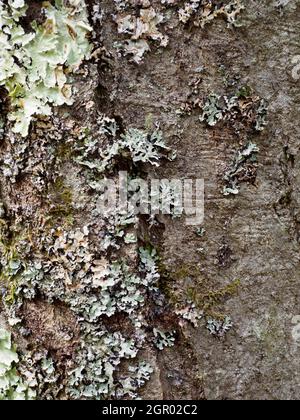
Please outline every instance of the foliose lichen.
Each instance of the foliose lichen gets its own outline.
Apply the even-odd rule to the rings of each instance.
[[[159,350],[162,350],[166,347],[170,347],[174,346],[175,342],[174,331],[168,332],[170,331],[165,332],[160,330],[161,329],[154,328],[153,330],[155,347],[156,346]]]
[[[223,320],[221,320],[210,318],[207,321],[207,329],[209,330],[210,334],[219,338],[223,338],[226,334],[233,326],[233,325],[232,321],[230,317],[226,316]]]
[[[232,164],[226,172],[224,176],[225,185],[223,189],[223,193],[225,196],[232,195],[236,195],[239,193],[240,189],[239,183],[244,181],[254,181],[256,176],[257,164],[256,166],[257,158],[257,154],[259,151],[259,147],[255,144],[250,142],[249,144],[240,151],[238,151],[236,155]],[[246,165],[248,162],[250,165]]]
[[[21,377],[17,370],[19,359],[15,346],[12,344],[11,335],[7,330],[0,328],[0,400],[29,400],[35,398],[35,393]]]
[[[242,0],[228,0],[224,2],[220,2],[208,0],[190,0],[186,1],[183,7],[179,9],[178,13],[180,21],[186,24],[191,20],[193,20],[194,25],[202,27],[219,17],[224,18],[227,22],[229,26],[235,26],[235,27],[240,25],[238,18],[240,14],[245,7]]]
[[[239,119],[243,120],[245,124],[249,124],[253,129],[259,132],[264,130],[267,124],[267,113],[268,105],[266,101],[258,96],[253,94],[249,87],[248,89],[242,88],[233,97],[221,96],[213,93],[208,96],[202,107],[202,114],[200,117],[200,122],[206,122],[209,127],[216,126],[219,121],[228,121],[232,124]]]
[[[159,31],[158,26],[159,25],[164,22],[164,16],[152,7],[142,8],[139,12],[139,16],[129,15],[131,14],[123,15],[118,15],[116,18],[116,22],[118,26],[118,33],[129,35],[130,39],[126,40],[123,46],[125,53],[133,56],[133,61],[140,65],[142,61],[145,53],[150,50],[149,40],[157,41],[161,47],[166,47],[168,43],[168,37]]]
[[[32,350],[23,352],[20,358],[20,371],[40,399],[56,399],[60,395],[70,399],[137,398],[139,390],[149,379],[153,369],[147,361],[141,359],[141,351],[150,346],[161,348],[173,344],[175,338],[165,332],[156,339],[153,330],[155,323],[149,330],[149,300],[160,294],[158,287],[160,278],[157,252],[151,247],[144,247],[139,244],[137,233],[138,218],[130,205],[126,210],[117,207],[111,214],[97,213],[97,202],[100,196],[100,184],[103,177],[113,176],[119,158],[126,162],[134,177],[139,164],[147,164],[156,167],[169,151],[159,129],[150,134],[136,128],[129,128],[122,133],[115,120],[102,116],[99,120],[99,130],[93,138],[87,129],[74,147],[76,157],[75,162],[83,172],[85,181],[83,187],[93,192],[89,205],[92,217],[82,226],[63,224],[39,224],[38,231],[34,231],[34,242],[29,233],[18,236],[10,231],[9,224],[4,219],[1,252],[1,285],[3,289],[3,302],[8,322],[24,339],[31,342]],[[36,306],[38,315],[52,307],[54,312],[63,310],[64,318],[70,318],[73,326],[69,332],[63,325],[55,344],[47,342],[52,332],[47,332],[47,338],[39,338],[43,331],[34,331],[38,327],[25,322]],[[60,179],[54,176],[54,183],[49,190],[52,198],[52,189],[69,204],[74,199]],[[117,144],[115,151],[101,166],[101,142],[109,153],[109,144]],[[59,352],[65,352],[67,347],[67,360],[61,370]],[[56,347],[63,345],[64,350]]]
[[[43,12],[45,16],[44,24],[32,23],[32,31],[27,33],[23,27],[20,19],[26,16],[27,6],[25,0],[9,0],[8,2],[0,1],[0,86],[4,86],[10,98],[10,110],[8,117],[14,124],[13,132],[20,133],[24,138],[28,133],[30,124],[34,117],[41,115],[46,116],[51,115],[51,107],[65,104],[72,105],[72,89],[68,81],[68,75],[76,71],[83,60],[89,57],[91,49],[87,36],[91,30],[87,17],[85,2],[74,0],[65,1],[61,0],[56,0],[54,6],[49,2],[43,2]]]
[[[101,174],[110,169],[114,168],[118,158],[129,159],[135,164],[148,163],[155,166],[159,166],[159,160],[165,156],[171,160],[175,157],[167,146],[163,138],[162,131],[158,128],[149,134],[143,130],[134,128],[130,128],[122,134],[118,134],[118,126],[115,120],[106,118],[101,120],[101,132],[107,135],[111,140],[106,147],[101,146],[96,138],[88,136],[84,137],[82,144],[76,149],[78,150],[76,161],[77,163]],[[92,157],[96,155],[96,159]]]

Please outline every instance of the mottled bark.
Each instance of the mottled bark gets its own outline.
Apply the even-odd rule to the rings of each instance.
[[[165,161],[157,168],[147,164],[134,169],[145,178],[187,179],[205,178],[205,219],[202,226],[187,226],[182,219],[160,216],[154,228],[141,216],[135,229],[140,241],[115,252],[128,260],[133,268],[137,267],[138,247],[151,245],[156,248],[160,257],[160,289],[165,297],[164,309],[157,312],[151,297],[145,311],[147,320],[168,331],[176,330],[175,346],[159,351],[147,343],[139,357],[154,366],[154,373],[140,393],[144,399],[299,399],[300,344],[299,245],[300,238],[299,185],[300,128],[298,123],[300,102],[300,80],[297,69],[300,59],[299,1],[247,1],[239,17],[241,25],[228,27],[226,20],[219,17],[203,27],[179,23],[176,6],[164,5],[158,0],[151,1],[151,5],[167,17],[158,27],[170,39],[166,48],[150,40],[151,49],[140,64],[133,63],[130,57],[120,53],[115,44],[129,38],[117,32],[116,14],[136,13],[141,2],[136,1],[129,12],[118,12],[114,1],[88,1],[96,53],[73,78],[77,89],[74,106],[57,108],[51,121],[35,121],[27,140],[14,138],[7,124],[0,149],[2,165],[10,157],[10,176],[1,175],[1,197],[3,204],[3,240],[6,252],[12,252],[16,241],[25,240],[18,253],[28,258],[27,246],[36,258],[40,252],[40,235],[53,235],[51,230],[62,226],[66,232],[90,224],[89,240],[94,253],[99,257],[98,244],[104,224],[93,212],[96,195],[87,188],[87,175],[74,161],[80,128],[87,127],[93,134],[100,113],[116,120],[122,132],[131,127],[152,131],[158,123],[169,147],[178,151],[174,162]],[[40,294],[22,306],[23,328],[31,330],[28,336],[13,327],[12,332],[19,349],[39,346],[49,352],[55,361],[63,386],[65,382],[64,369],[72,364],[81,333],[70,309],[59,301],[46,302]],[[230,98],[244,87],[252,88],[251,98],[256,97],[268,101],[268,123],[263,131],[256,131],[247,118],[222,120],[212,127],[199,120],[205,100],[213,93]],[[240,194],[223,196],[224,176],[236,156],[250,141],[258,146],[257,160],[248,165],[239,182]],[[191,300],[204,315],[197,328],[174,313]],[[214,336],[206,327],[209,318],[222,320],[231,317],[233,327],[223,336]],[[119,315],[104,321],[114,331],[131,328]],[[99,4],[103,14],[101,20],[92,20],[94,4]],[[6,298],[13,287],[1,279]],[[7,326],[7,308],[0,313],[1,323]],[[132,169],[130,163],[119,161],[117,169]],[[3,91],[3,116],[9,104]],[[55,397],[67,398],[64,390]],[[197,235],[197,227],[206,229]],[[116,170],[108,176],[116,177]],[[111,263],[109,252],[106,260]]]

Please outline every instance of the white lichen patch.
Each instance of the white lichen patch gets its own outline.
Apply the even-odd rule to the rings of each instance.
[[[195,328],[199,326],[199,322],[203,317],[203,312],[198,310],[193,302],[188,302],[185,307],[176,310],[176,314],[183,320],[178,321],[182,327],[184,325],[184,321],[186,322],[190,322]]]
[[[76,316],[81,330],[81,341],[75,357],[76,367],[69,370],[67,392],[71,398],[99,399],[110,397],[125,397],[136,398],[138,389],[149,379],[152,368],[146,363],[130,363],[126,377],[118,377],[118,369],[123,361],[136,359],[139,352],[146,344],[147,336],[147,324],[144,317],[146,299],[152,291],[156,291],[159,277],[156,261],[156,252],[140,248],[140,264],[136,271],[130,268],[125,261],[117,261],[108,263],[107,259],[97,260],[88,237],[88,230],[69,232],[62,232],[54,236],[53,246],[49,242],[45,245],[49,250],[49,257],[33,267],[25,269],[19,273],[18,285],[16,291],[16,302],[9,309],[11,313],[20,309],[25,299],[32,300],[42,293],[50,302],[59,301],[69,306]],[[111,332],[104,320],[126,315],[127,319],[126,323],[130,328],[131,334],[122,331]],[[45,370],[49,379],[55,375],[55,366],[46,357],[39,368]],[[158,337],[159,346],[173,345],[175,339],[168,334]],[[29,370],[32,357],[23,360],[23,364],[27,364],[26,376],[30,377]],[[38,389],[39,381],[37,378],[33,383],[34,389]]]
[[[212,127],[216,125],[219,121],[223,119],[223,110],[219,103],[221,97],[213,93],[207,99],[203,106],[202,110],[203,112],[200,118],[200,121],[203,122],[205,121],[208,125]]]
[[[190,1],[185,3],[183,7],[179,9],[178,14],[180,22],[185,23],[187,23],[191,18],[199,9],[202,1],[200,0],[192,0]]]
[[[180,21],[185,24],[192,20],[193,20],[194,25],[198,26],[203,27],[219,17],[224,18],[227,22],[229,26],[239,26],[238,18],[240,14],[245,7],[242,0],[229,0],[226,2],[222,2],[220,6],[216,1],[207,0],[190,0],[185,2],[184,6],[179,9],[178,14]]]
[[[226,317],[222,320],[221,320],[210,318],[207,321],[207,328],[211,335],[215,336],[219,338],[223,338],[231,329],[233,326],[233,324],[230,317]]]
[[[160,129],[155,129],[152,133],[148,133],[143,130],[134,128],[130,128],[120,135],[117,134],[118,128],[115,120],[103,119],[101,125],[101,132],[113,138],[113,143],[104,148],[99,146],[97,139],[88,136],[83,139],[83,144],[78,147],[78,154],[76,161],[81,165],[99,173],[103,173],[108,170],[113,168],[117,158],[129,158],[134,164],[147,163],[155,166],[159,166],[159,161],[166,155],[171,161],[173,158],[171,151],[166,144]],[[93,157],[96,154],[98,158]],[[96,188],[96,184],[92,186]]]
[[[118,26],[118,30],[119,34],[123,34],[131,37],[124,43],[124,52],[133,56],[133,61],[139,64],[143,59],[145,53],[150,50],[149,40],[158,42],[161,47],[166,47],[168,44],[168,37],[160,32],[158,26],[164,22],[164,16],[152,7],[140,9],[139,16],[129,15],[131,14],[123,15],[118,15],[116,18],[116,22]]]
[[[51,106],[57,106],[65,104],[72,105],[72,89],[68,81],[68,74],[76,71],[83,60],[89,57],[91,48],[87,37],[91,29],[88,23],[85,1],[68,1],[56,0],[54,6],[49,2],[43,3],[43,12],[45,16],[45,21],[42,25],[32,22],[32,32],[26,33],[19,19],[25,16],[27,8],[25,1],[16,1],[0,2],[0,85],[4,86],[9,95],[11,110],[8,117],[14,124],[14,132],[19,133],[24,137],[28,135],[29,127],[31,122],[35,116],[51,116]]]

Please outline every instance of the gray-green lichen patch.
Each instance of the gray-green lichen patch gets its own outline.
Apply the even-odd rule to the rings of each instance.
[[[160,330],[160,329],[155,328],[153,329],[154,341],[155,345],[159,350],[163,350],[166,347],[170,347],[174,346],[175,342],[175,338],[174,336],[175,332],[171,331],[172,332],[167,331],[165,332]]]
[[[212,335],[221,338],[223,338],[226,334],[233,326],[232,322],[230,318],[231,317],[226,316],[223,320],[219,320],[211,318],[208,319],[206,327]]]
[[[188,322],[192,324],[196,329],[199,325],[200,320],[202,319],[204,314],[203,311],[199,311],[196,307],[196,305],[191,301],[187,301],[185,305],[181,305],[183,306],[181,308],[176,310],[176,314],[183,320],[180,323],[180,325],[184,325],[184,322]]]
[[[147,337],[147,323],[145,317],[145,308],[146,296],[156,291],[159,275],[155,259],[155,252],[140,248],[140,264],[135,271],[124,261],[114,261],[98,260],[88,239],[89,233],[87,228],[82,231],[53,233],[54,242],[48,241],[44,244],[49,250],[47,258],[46,254],[43,259],[24,262],[16,265],[19,274],[15,292],[15,302],[6,306],[8,317],[12,324],[21,323],[23,314],[25,320],[30,321],[26,329],[34,328],[34,320],[32,303],[41,295],[50,303],[60,302],[71,309],[80,327],[80,345],[76,348],[75,367],[68,369],[68,384],[65,392],[72,398],[137,397],[136,390],[150,377],[151,367],[146,364],[131,363],[125,379],[116,377],[119,368],[124,360],[133,361],[146,343]],[[126,315],[128,319],[123,324],[123,331],[111,331],[109,325],[104,320]],[[170,337],[162,337],[164,345],[170,345],[174,340]],[[52,351],[62,344],[62,337],[59,344],[51,344]],[[38,312],[42,325],[41,306]],[[29,362],[26,358],[22,360],[23,365]],[[39,335],[39,341],[43,336],[42,330]],[[68,340],[63,346],[67,347]],[[51,335],[49,330],[48,341]],[[48,328],[46,323],[43,328]]]
[[[207,100],[203,106],[203,113],[201,117],[200,116],[200,121],[203,122],[205,121],[209,126],[215,126],[219,121],[223,119],[223,110],[220,104],[219,105],[220,96],[217,95],[213,93],[207,99]]]
[[[115,19],[119,34],[128,38],[122,42],[116,42],[115,46],[126,55],[131,55],[134,62],[140,64],[143,60],[146,53],[151,50],[151,41],[158,43],[160,47],[166,47],[169,42],[169,37],[162,31],[161,26],[170,20],[173,14],[173,10],[170,14],[170,7],[175,8],[176,20],[182,23],[186,24],[192,21],[194,25],[202,28],[207,24],[219,17],[225,19],[230,27],[239,26],[239,16],[244,8],[242,0],[229,0],[225,2],[212,1],[192,0],[183,3],[177,0],[161,0],[162,10],[159,10],[157,5],[152,5],[150,1],[146,0],[138,2],[134,1],[120,1],[116,0],[115,5],[117,12]],[[137,12],[136,8],[137,5],[141,7]],[[171,24],[169,29],[173,29],[173,24]]]
[[[0,85],[4,86],[9,95],[11,108],[8,117],[14,124],[13,130],[23,136],[27,136],[30,124],[34,117],[41,115],[46,116],[51,115],[51,105],[72,104],[72,89],[68,81],[68,75],[77,70],[82,61],[89,56],[91,47],[87,37],[91,29],[88,23],[85,2],[72,0],[67,1],[56,0],[54,6],[49,2],[44,3],[43,10],[45,17],[45,21],[42,25],[32,22],[32,32],[26,33],[21,23],[21,19],[26,15],[27,6],[24,0],[15,1],[9,0],[7,5],[4,1],[0,1]]]
[[[245,86],[238,90],[235,95],[230,97],[226,96],[221,96],[214,93],[210,94],[201,106],[202,114],[199,121],[206,123],[208,127],[215,127],[222,124],[234,131],[235,134],[245,146],[237,152],[232,164],[228,167],[223,177],[225,184],[223,191],[223,195],[237,195],[240,190],[239,183],[244,182],[255,183],[257,168],[257,154],[259,150],[258,146],[253,142],[252,138],[264,130],[267,125],[267,121],[268,105],[266,101],[253,93],[251,87]],[[187,110],[195,109],[199,107],[199,102],[185,105]]]
[[[12,344],[11,335],[7,330],[0,328],[0,400],[27,400],[34,399],[35,393],[21,377],[17,370],[19,358],[14,345]]]
[[[268,106],[265,100],[260,98],[256,95],[252,94],[252,91],[248,88],[242,88],[233,97],[222,96],[212,93],[203,104],[202,109],[202,114],[200,118],[200,122],[206,122],[208,126],[213,127],[220,121],[226,121],[233,125],[237,121],[242,120],[244,124],[258,131],[263,131],[267,123],[267,110]]]
[[[116,165],[119,159],[128,160],[135,164],[147,163],[155,166],[159,166],[159,161],[165,156],[171,160],[174,159],[174,155],[166,144],[160,129],[155,129],[152,133],[148,133],[142,130],[134,128],[130,128],[120,135],[118,125],[114,119],[102,118],[100,121],[100,136],[104,134],[109,140],[106,146],[100,145],[97,138],[87,135],[82,135],[82,140],[76,149],[76,162],[89,169],[100,174],[113,169]],[[96,189],[96,184],[94,183],[91,185]]]
[[[125,213],[118,207],[111,215],[100,212],[101,181],[107,178],[114,180],[120,167],[128,169],[133,186],[137,175],[145,176],[145,171],[152,165],[155,171],[163,157],[173,159],[159,129],[144,130],[125,123],[117,112],[110,110],[110,115],[119,115],[115,119],[100,115],[97,123],[94,98],[86,104],[87,116],[75,106],[67,116],[55,114],[66,109],[54,110],[53,118],[40,118],[34,126],[29,139],[21,139],[10,147],[9,141],[5,142],[5,156],[2,168],[5,186],[13,187],[13,196],[4,222],[11,226],[3,234],[4,241],[1,256],[2,272],[1,281],[3,301],[6,315],[15,333],[29,345],[19,356],[19,371],[41,399],[71,398],[80,399],[136,398],[141,387],[149,380],[154,368],[142,357],[148,348],[161,350],[173,346],[176,336],[173,325],[164,325],[157,314],[163,314],[167,311],[160,289],[159,260],[154,248],[142,246],[138,228],[139,221],[130,205]],[[46,3],[43,7],[47,22],[36,24],[28,34],[35,37],[29,41],[34,53],[38,36],[53,38],[55,27],[59,45],[73,41],[78,62],[72,66],[64,55],[62,64],[53,63],[54,71],[49,62],[51,79],[55,86],[42,88],[44,93],[49,88],[60,91],[59,101],[67,104],[71,101],[69,88],[70,76],[90,50],[87,36],[90,31],[83,1],[75,0],[67,2]],[[115,1],[118,7],[117,25],[124,40],[125,52],[130,52],[138,63],[154,41],[164,47],[168,42],[163,25],[165,15],[156,4],[146,1],[122,1]],[[219,302],[218,292],[214,295],[205,289],[203,301],[198,297],[194,303],[185,299],[175,307],[180,322],[190,321],[195,327],[209,312],[213,298]],[[22,91],[16,94],[16,111],[23,115],[22,100],[28,96]],[[160,191],[174,207],[174,194],[165,183]],[[95,24],[101,20],[101,6],[95,5],[91,19]],[[39,115],[40,111],[30,115],[21,128],[14,127],[26,134],[30,120]],[[38,98],[47,109],[59,102],[50,98]],[[27,78],[32,66],[18,61],[14,63],[23,68]],[[226,328],[221,325],[214,327],[219,337]],[[136,7],[132,15],[125,6],[130,3]],[[78,126],[69,116],[78,112]],[[179,2],[161,1],[165,8]],[[79,208],[75,197],[85,197]],[[59,142],[70,151],[58,150]],[[33,192],[41,199],[37,204],[33,199]],[[19,43],[18,49],[23,51],[28,47]],[[14,19],[18,28],[23,20]],[[35,87],[26,80],[26,88]],[[86,77],[93,78],[85,67]],[[209,12],[209,18],[220,16]],[[30,184],[28,196],[23,193]],[[38,79],[37,84],[45,84],[43,79]],[[87,128],[80,127],[81,119]],[[118,96],[112,90],[111,97]],[[29,198],[29,205],[24,198]]]
[[[237,195],[240,190],[239,184],[242,182],[254,182],[256,178],[257,168],[257,154],[260,150],[256,144],[250,142],[249,144],[240,151],[238,151],[231,166],[229,167],[224,176],[225,185],[223,189],[223,193],[225,196],[232,195]]]
[[[175,338],[167,332],[155,338],[153,328],[163,331],[158,320],[149,324],[153,307],[161,293],[158,288],[160,278],[157,252],[152,248],[140,246],[138,235],[138,218],[130,205],[126,211],[117,207],[111,215],[99,212],[98,201],[101,195],[101,181],[107,177],[113,179],[120,163],[125,163],[133,180],[144,164],[157,167],[162,159],[170,153],[159,128],[150,133],[134,128],[121,130],[114,119],[101,116],[92,131],[80,128],[68,133],[69,146],[73,151],[66,158],[61,154],[62,134],[56,138],[56,130],[40,134],[43,140],[38,149],[41,153],[58,148],[59,158],[51,159],[40,174],[46,176],[47,184],[39,187],[48,217],[28,219],[18,218],[18,224],[14,225],[13,207],[9,215],[4,212],[2,229],[1,266],[2,306],[5,310],[6,318],[18,336],[27,343],[20,357],[20,371],[40,399],[72,398],[81,399],[136,398],[139,390],[149,379],[153,369],[147,361],[142,359],[141,354],[147,347],[157,348],[172,345]],[[83,183],[75,185],[82,192],[90,194],[85,205],[86,220],[78,222],[79,218],[74,201],[74,190],[69,176],[62,178],[58,166],[69,165],[68,159],[74,155],[75,162],[70,159],[72,165],[77,168]],[[41,169],[40,160],[35,158],[35,143],[29,147],[33,155],[24,159],[25,163],[19,171],[30,170],[29,180],[37,175],[35,168]],[[104,164],[101,160],[103,150],[109,154],[109,147],[115,143],[117,147]],[[52,213],[58,204],[61,211],[59,218],[54,218]],[[72,212],[73,223],[65,223],[70,208]],[[5,179],[9,184],[12,179],[8,175]],[[32,130],[38,132],[39,122]]]

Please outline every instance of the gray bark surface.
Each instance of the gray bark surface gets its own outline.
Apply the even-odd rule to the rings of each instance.
[[[73,206],[74,227],[82,227],[88,222],[93,224],[92,241],[96,245],[102,224],[93,216],[90,193],[85,187],[84,175],[69,157],[69,133],[78,126],[94,128],[99,112],[116,119],[123,128],[132,127],[143,129],[158,122],[169,147],[177,150],[177,160],[163,163],[158,169],[144,164],[141,170],[145,176],[170,179],[205,178],[205,234],[201,237],[195,233],[197,226],[186,226],[183,220],[160,216],[158,226],[151,229],[142,217],[138,229],[140,243],[153,243],[160,256],[160,288],[166,297],[166,312],[159,315],[161,324],[167,330],[176,329],[175,345],[162,351],[146,346],[142,355],[154,366],[154,373],[141,392],[142,399],[207,399],[212,400],[239,399],[298,399],[300,391],[300,297],[299,293],[300,190],[300,130],[299,126],[300,82],[296,69],[295,58],[300,56],[300,1],[292,0],[282,5],[275,1],[247,1],[240,16],[241,26],[228,28],[225,20],[217,18],[203,28],[179,22],[174,8],[161,5],[160,1],[152,0],[151,4],[157,10],[168,11],[170,17],[159,28],[170,37],[168,47],[159,49],[154,42],[139,66],[117,52],[115,43],[126,38],[119,34],[113,16],[116,12],[114,1],[88,2],[91,15],[95,3],[100,4],[103,14],[101,22],[93,24],[100,50],[98,60],[84,63],[82,74],[77,74],[74,82],[77,88],[75,105],[56,109],[54,117],[55,131],[36,125],[27,141],[26,151],[21,151],[22,143],[11,143],[8,128],[1,145],[1,161],[8,155],[20,163],[16,183],[1,174],[1,198],[5,206],[11,238],[23,226],[30,227],[35,244],[40,226],[56,199],[59,206]],[[22,310],[25,327],[31,329],[31,336],[24,339],[17,330],[13,331],[15,341],[21,349],[37,343],[55,355],[58,370],[64,371],[64,358],[71,359],[80,333],[69,309],[39,298],[25,303]],[[202,113],[201,107],[196,107],[183,116],[177,111],[193,98],[203,103],[213,93],[232,97],[242,86],[250,86],[254,94],[268,102],[268,123],[263,132],[257,132],[246,127],[220,121],[213,128],[198,120]],[[241,180],[239,195],[222,195],[224,174],[236,155],[250,140],[259,147],[254,175],[249,182]],[[174,308],[191,299],[206,313],[197,327],[179,319]],[[231,318],[233,326],[223,337],[212,336],[206,327],[207,317],[227,317]],[[58,175],[72,196],[72,202],[66,204],[61,191],[51,189]],[[38,189],[35,181],[42,173],[47,185],[46,195]],[[135,246],[122,251],[135,261]],[[0,320],[7,326],[7,315],[3,308]],[[63,338],[67,330],[72,332],[72,341]],[[69,209],[63,209],[61,217],[65,217]],[[53,137],[53,151],[49,144]]]

